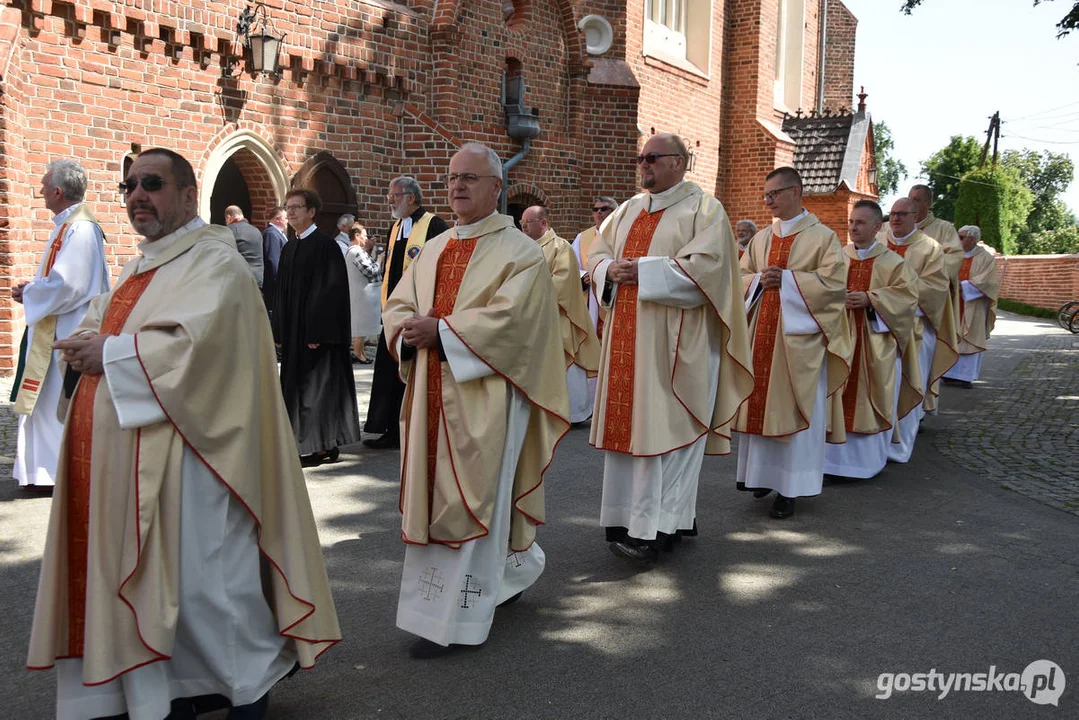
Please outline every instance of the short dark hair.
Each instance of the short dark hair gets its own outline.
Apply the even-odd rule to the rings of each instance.
[[[286,207],[278,205],[271,208],[269,212],[269,217],[271,218],[276,217],[279,213],[286,212]]]
[[[192,166],[188,160],[174,151],[164,148],[151,148],[140,153],[139,157],[150,155],[158,155],[167,158],[170,163],[170,169],[173,175],[173,178],[179,188],[190,187],[197,187],[197,183],[195,173]]]
[[[318,194],[314,190],[303,188],[297,188],[289,191],[286,195],[286,200],[291,197],[299,196],[303,198],[305,207],[315,210],[316,213],[322,210],[322,203]]]
[[[785,166],[774,169],[767,175],[765,181],[778,177],[784,179],[784,181],[792,183],[801,191],[803,187],[802,179],[799,173],[795,168],[789,166]]]
[[[856,202],[853,207],[852,210],[863,208],[868,209],[873,215],[877,222],[883,222],[884,218],[884,214],[879,204],[871,200],[864,199]]]
[[[917,190],[922,192],[927,198],[931,203],[934,198],[933,192],[929,185],[923,184],[914,184],[908,193]]]

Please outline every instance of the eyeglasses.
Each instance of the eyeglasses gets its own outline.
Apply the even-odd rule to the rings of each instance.
[[[592,212],[613,212],[614,208],[606,206],[597,206],[592,208]]]
[[[387,194],[387,198],[390,200],[394,200],[410,193],[392,193],[392,192]]]
[[[901,216],[915,215],[917,213],[914,211],[891,211],[890,215]]]
[[[665,153],[661,154],[653,153],[637,156],[636,161],[638,165],[646,163],[650,165],[654,164],[659,158],[668,157],[681,157],[680,153]]]
[[[288,212],[298,211],[306,208],[306,205],[302,204],[292,204],[285,206],[285,211]]]
[[[446,182],[447,186],[451,186],[459,181],[465,185],[472,185],[478,182],[480,178],[501,178],[497,175],[480,175],[473,173],[451,173],[446,178]]]
[[[136,191],[141,184],[142,188],[147,192],[152,192],[159,191],[166,183],[164,179],[155,175],[149,175],[140,179],[135,177],[129,177],[123,182],[119,183],[119,192],[126,194],[130,194]]]
[[[765,202],[774,202],[777,196],[781,193],[794,188],[798,186],[787,186],[789,187],[782,188],[767,192],[763,193],[762,197]]]

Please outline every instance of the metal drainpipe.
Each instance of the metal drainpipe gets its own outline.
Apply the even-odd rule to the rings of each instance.
[[[504,163],[502,167],[502,187],[499,200],[499,211],[503,214],[507,214],[508,204],[508,177],[511,169],[528,155],[530,151],[531,138],[525,137],[522,141],[521,150],[511,158]]]
[[[827,22],[828,0],[821,0],[820,27],[820,39],[818,65],[818,88],[817,109],[819,114],[823,114],[824,108],[825,78],[825,62],[827,34]]]

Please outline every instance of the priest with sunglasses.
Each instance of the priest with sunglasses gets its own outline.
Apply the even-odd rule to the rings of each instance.
[[[682,140],[671,133],[651,136],[637,160],[644,192],[625,202],[602,225],[587,259],[593,288],[608,313],[602,340],[600,367],[590,442],[605,452],[601,517],[611,552],[639,563],[655,562],[660,550],[670,550],[678,536],[697,534],[696,507],[697,486],[704,455],[730,453],[730,420],[753,386],[746,321],[742,306],[736,244],[726,212],[718,200],[684,178],[690,156]]]
[[[57,669],[56,717],[66,720],[137,718],[193,719],[201,711],[228,707],[231,720],[265,718],[270,688],[298,667],[308,667],[341,637],[312,511],[278,383],[273,341],[259,289],[229,230],[200,220],[195,173],[186,159],[168,149],[150,149],[138,155],[122,188],[133,229],[144,238],[112,291],[94,299],[74,336],[56,342],[75,384],[67,415],[31,633],[28,666],[33,670]]]

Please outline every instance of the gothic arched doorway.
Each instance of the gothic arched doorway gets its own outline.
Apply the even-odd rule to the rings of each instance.
[[[251,130],[238,130],[225,138],[215,147],[207,159],[200,189],[200,216],[213,223],[224,224],[224,208],[230,205],[238,205],[251,223],[261,228],[268,222],[270,209],[281,202],[288,187],[287,170],[271,146]]]
[[[306,161],[294,177],[291,185],[295,188],[315,190],[322,202],[322,209],[316,216],[315,221],[319,229],[332,237],[337,234],[336,221],[343,214],[357,214],[357,205],[356,194],[350,177],[342,164],[330,152],[320,151]]]
[[[210,204],[210,223],[225,225],[225,208],[231,205],[239,206],[248,220],[252,219],[252,200],[249,187],[242,171],[233,156],[227,159],[219,170],[211,195]]]
[[[546,206],[546,200],[526,192],[517,192],[509,197],[507,204],[507,214],[511,215],[517,228],[520,229],[520,221],[525,209],[535,205]]]

